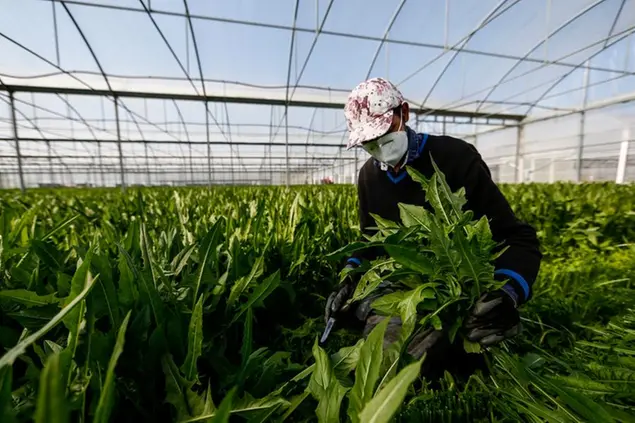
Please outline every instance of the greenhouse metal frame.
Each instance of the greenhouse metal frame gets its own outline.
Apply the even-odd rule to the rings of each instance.
[[[407,25],[401,21],[431,10],[431,2],[399,0],[379,14],[377,2],[349,2],[342,0],[284,1],[290,23],[278,23],[278,13],[257,12],[263,20],[243,19],[245,11],[266,7],[254,0],[240,2],[239,10],[203,13],[210,5],[203,1],[164,2],[147,0],[92,1],[30,0],[19,3],[5,0],[0,25],[0,48],[10,53],[0,67],[0,132],[0,187],[25,189],[40,186],[104,186],[171,185],[355,183],[358,169],[368,157],[362,150],[345,150],[346,130],[342,128],[344,101],[355,83],[371,77],[396,75],[414,114],[409,124],[417,130],[456,136],[476,145],[497,182],[535,182],[610,180],[621,183],[635,180],[635,157],[629,151],[635,129],[635,0],[557,1],[532,2],[516,0],[486,1],[476,4],[458,0],[435,2],[438,42],[394,34]],[[283,34],[289,44],[274,51],[287,59],[277,85],[242,79],[232,80],[232,61],[261,54],[256,47],[235,48],[236,58],[217,55],[227,70],[224,79],[212,78],[206,60],[213,55],[206,36],[209,26]],[[113,60],[114,51],[107,50],[105,60],[99,47],[110,40],[97,27],[102,16],[150,28],[140,44],[142,52],[152,44],[168,51],[157,63],[177,67],[171,75],[143,75],[141,61],[126,74],[109,70],[135,57],[132,50]],[[530,10],[537,14],[523,27],[527,33],[541,33],[517,54],[503,44],[487,49],[477,47],[514,34]],[[366,20],[383,22],[382,32],[343,31],[338,23],[329,28],[329,18],[349,23],[348,15],[369,4]],[[12,19],[37,19],[52,27],[51,44],[42,47]],[[331,63],[326,59],[337,54],[345,60],[350,53],[336,52],[342,42],[363,43],[371,63],[361,60]],[[301,83],[304,76],[316,81],[328,70],[335,76],[323,84]],[[472,84],[472,95],[454,93],[462,78],[463,85]],[[64,57],[93,66],[78,69],[64,64]],[[32,61],[43,66],[35,72],[24,69]],[[253,121],[236,122],[236,115],[249,115]],[[409,62],[428,58],[423,66],[410,66]],[[271,64],[260,60],[251,73]],[[347,70],[341,86],[337,67]],[[231,33],[224,42],[230,44],[241,32]],[[314,28],[299,22],[315,18]],[[591,21],[601,28],[585,31]],[[121,22],[122,32],[135,31]],[[184,25],[179,37],[175,36],[177,25]],[[64,51],[64,41],[72,39],[71,46]],[[452,22],[470,20],[463,27]],[[81,46],[86,54],[74,54]],[[121,42],[115,49],[127,49]],[[320,44],[328,36],[329,45]],[[383,60],[385,71],[378,68]]]

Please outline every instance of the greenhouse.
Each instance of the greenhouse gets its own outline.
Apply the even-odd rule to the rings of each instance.
[[[273,422],[366,423],[413,422],[635,422],[635,0],[0,0],[0,422],[5,423]]]

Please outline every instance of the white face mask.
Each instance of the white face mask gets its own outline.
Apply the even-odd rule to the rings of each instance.
[[[372,156],[377,160],[394,168],[399,163],[406,153],[408,146],[408,141],[407,132],[404,130],[399,130],[387,134],[372,141],[362,144],[362,147]],[[402,122],[401,116],[400,121]]]

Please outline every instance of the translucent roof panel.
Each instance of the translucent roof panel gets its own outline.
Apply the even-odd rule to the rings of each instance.
[[[19,137],[36,143],[23,147],[34,156],[49,154],[95,156],[94,146],[84,147],[82,143],[101,141],[104,157],[118,153],[114,140],[126,140],[125,155],[148,157],[202,160],[211,141],[211,152],[218,161],[267,155],[270,167],[292,163],[275,164],[277,156],[316,163],[349,159],[355,153],[343,150],[347,133],[342,110],[348,92],[367,77],[384,76],[399,86],[415,111],[412,126],[422,130],[445,130],[465,137],[515,122],[568,113],[632,97],[635,92],[635,0],[385,0],[275,0],[0,0],[0,108],[8,108],[12,91]],[[0,141],[4,152],[11,150],[12,116],[4,110],[0,112]],[[37,141],[46,139],[50,145],[35,148]]]
[[[223,1],[191,0],[187,2],[160,0],[76,1],[56,2],[41,0],[3,1],[0,19],[3,52],[7,52],[1,68],[6,83],[23,82],[26,75],[31,83],[78,85],[69,76],[33,78],[61,70],[71,72],[91,86],[108,87],[100,74],[112,75],[112,86],[153,91],[190,91],[202,95],[201,77],[221,83],[225,91],[240,92],[242,84],[281,96],[287,96],[285,85],[314,86],[323,94],[329,88],[345,92],[368,76],[383,75],[403,85],[405,95],[414,102],[433,108],[507,111],[507,102],[515,115],[527,110],[518,104],[542,101],[542,92],[590,60],[589,67],[606,72],[606,77],[632,72],[632,60],[626,52],[634,48],[631,35],[635,24],[635,7],[630,0],[583,0],[535,2],[523,1],[390,1],[371,3],[364,0],[302,2],[290,0],[266,3],[257,0]],[[612,56],[600,52],[615,45],[619,47]],[[219,85],[210,85],[209,90],[221,90]],[[301,86],[291,91],[301,96]],[[535,86],[530,95],[524,91]]]

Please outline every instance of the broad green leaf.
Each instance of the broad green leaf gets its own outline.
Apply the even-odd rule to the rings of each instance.
[[[202,352],[203,334],[203,295],[201,295],[193,310],[190,320],[188,334],[188,350],[186,358],[181,368],[187,381],[198,381],[197,361]]]
[[[433,179],[436,178],[439,194],[443,199],[444,206],[448,208],[448,214],[453,215],[456,220],[461,214],[462,209],[467,201],[465,198],[465,188],[460,188],[456,195],[452,192],[450,187],[447,182],[444,174],[438,167],[431,154],[430,155],[433,168],[435,172]]]
[[[205,415],[212,414],[216,412],[216,407],[213,401],[212,394],[212,389],[210,384],[208,381],[208,387],[205,394],[205,399],[203,413]]]
[[[33,221],[33,217],[37,212],[37,208],[31,208],[26,210],[26,212],[22,213],[20,218],[11,231],[7,238],[8,242],[8,245],[13,245],[17,243],[17,238],[23,234],[23,231],[27,225]],[[27,244],[25,242],[23,245]]]
[[[325,351],[319,346],[316,338],[313,348],[313,354],[316,361],[316,367],[313,372],[307,389],[314,397],[319,402],[316,411],[318,422],[322,423],[339,422],[339,416],[341,404],[344,396],[348,390],[340,384],[335,375],[329,358]]]
[[[459,274],[459,267],[461,258],[451,239],[448,235],[442,223],[435,218],[430,221],[430,244],[429,249],[435,254],[437,261],[443,270],[450,272],[453,277]]]
[[[441,194],[439,184],[439,173],[434,173],[430,179],[430,181],[426,191],[426,200],[430,203],[437,214],[444,224],[450,225],[455,222],[451,215],[451,210],[448,209]]]
[[[171,355],[163,355],[161,362],[166,382],[166,401],[172,405],[176,411],[176,420],[182,420],[201,415],[205,407],[205,399],[192,390],[193,383],[183,378]]]
[[[99,275],[98,286],[93,294],[96,310],[96,314],[104,308],[109,317],[112,327],[119,327],[121,319],[117,294],[112,275],[112,266],[107,257],[102,255],[93,255],[92,260],[92,265]]]
[[[117,332],[117,339],[111,356],[109,361],[107,370],[93,419],[93,423],[108,423],[112,407],[114,402],[115,380],[115,370],[118,360],[124,349],[125,337],[131,314],[129,310]]]
[[[407,366],[403,369],[374,396],[366,405],[359,416],[359,421],[366,423],[385,423],[389,422],[401,406],[409,388],[418,376],[421,368],[422,360],[420,360]]]
[[[241,350],[241,361],[242,359],[241,367],[243,372],[247,364],[248,360],[252,353],[253,341],[253,312],[250,307],[247,311],[247,315],[245,319],[243,332],[243,336]]]
[[[73,363],[82,332],[82,327],[87,327],[86,336],[89,344],[94,320],[92,311],[88,314],[89,319],[86,319],[86,301],[79,303],[79,305],[63,320],[69,332],[67,346],[64,351],[60,354],[60,368],[67,385],[70,386],[72,378],[71,374]],[[93,255],[93,251],[91,248],[86,255],[86,260],[81,263],[71,282],[71,289],[69,295],[65,301],[67,302],[76,296],[83,289],[88,285],[94,285],[98,282],[94,282],[90,270],[90,266]]]
[[[187,248],[181,251],[174,259],[172,263],[172,267],[174,275],[177,276],[181,273],[183,269],[187,264],[190,257],[195,250],[197,245],[193,244]]]
[[[64,348],[54,342],[49,340],[45,340],[44,343],[44,348],[47,356],[48,356],[62,352]]]
[[[273,415],[276,414],[281,407],[282,406],[278,404],[268,409],[262,411],[258,413],[254,416],[247,419],[247,423],[266,423],[271,421]]]
[[[406,227],[416,226],[420,226],[425,229],[429,231],[429,218],[430,220],[429,213],[424,207],[414,205],[399,203],[398,206],[400,210],[400,216],[403,223]]]
[[[335,378],[335,382],[328,387],[324,397],[319,401],[316,413],[319,423],[339,423],[340,421],[339,415],[342,401],[348,390],[348,388],[343,387]]]
[[[369,213],[375,222],[378,228],[383,234],[388,235],[393,233],[400,228],[399,224],[390,220],[384,218],[374,213]]]
[[[397,291],[382,296],[378,298],[371,303],[372,308],[380,314],[391,316],[392,315],[399,315],[399,307],[401,303],[405,297],[406,293],[403,291]]]
[[[480,283],[481,279],[494,274],[494,266],[486,262],[484,263],[479,260],[477,254],[472,249],[466,237],[460,230],[454,234],[454,244],[462,256],[459,267],[459,277],[468,278],[472,280],[477,288],[478,297],[480,294]]]
[[[140,224],[140,247],[142,254],[144,265],[144,269],[147,270],[151,277],[150,280],[152,283],[155,290],[158,286],[159,272],[156,268],[151,248],[151,243],[148,237],[147,232],[146,224],[142,221]]]
[[[213,419],[210,421],[213,423],[229,423],[229,420],[232,407],[233,398],[235,394],[235,389],[233,389],[224,397],[215,413]]]
[[[556,392],[559,401],[569,407],[580,416],[587,421],[600,422],[613,422],[614,420],[610,414],[601,404],[596,402],[592,399],[584,395],[566,387],[562,386],[555,379],[544,379],[540,378],[541,382],[536,381],[535,383],[544,383],[545,386]]]
[[[419,286],[415,289],[405,293],[404,298],[398,306],[401,320],[401,326],[398,338],[385,349],[384,354],[384,359],[382,365],[382,370],[384,374],[379,386],[384,386],[396,373],[400,358],[403,353],[409,339],[414,331],[417,317],[417,306],[422,302],[435,296],[434,292],[431,288],[435,283],[428,283]]]
[[[93,250],[91,248],[87,253],[83,261],[80,259],[77,270],[75,272],[71,281],[71,286],[69,295],[63,301],[64,305],[69,304],[88,284],[90,279],[92,279],[90,275],[90,267],[93,254]],[[80,308],[74,309],[64,321],[66,326],[69,331],[77,330],[79,323],[83,317],[82,312],[80,312]]]
[[[272,408],[276,408],[280,406],[285,407],[289,406],[289,402],[282,398],[276,395],[271,395],[261,398],[252,398],[249,394],[245,394],[243,398],[234,401],[232,408],[231,413],[239,415],[244,418],[248,418],[252,416],[257,416],[266,410],[270,410]]]
[[[214,258],[213,255],[216,250],[217,245],[220,234],[220,220],[217,220],[214,225],[207,234],[201,243],[201,247],[199,250],[202,254],[200,259],[199,266],[193,291],[193,308],[197,300],[199,291],[202,284],[205,271],[208,262]]]
[[[48,306],[25,308],[16,312],[8,312],[7,314],[25,328],[31,330],[37,330],[41,328],[51,320],[59,311],[59,305],[48,305]]]
[[[280,284],[280,271],[278,270],[262,282],[258,284],[254,290],[249,296],[246,303],[240,307],[239,311],[234,316],[232,321],[236,321],[248,309],[256,306],[262,303]]]
[[[365,273],[360,279],[357,285],[353,297],[349,301],[349,303],[359,301],[367,297],[373,293],[377,287],[381,284],[383,280],[376,270],[375,271],[376,266]]]
[[[65,297],[69,294],[72,277],[65,273],[57,272],[57,285],[58,295],[60,298]]]
[[[54,245],[50,243],[37,240],[31,240],[31,247],[33,251],[43,263],[45,263],[48,267],[54,271],[60,270],[63,265],[63,260],[62,255],[59,251]]]
[[[126,261],[128,268],[132,271],[135,276],[135,279],[139,281],[142,291],[147,297],[153,315],[157,324],[161,324],[163,321],[163,313],[164,315],[163,304],[155,285],[148,281],[144,275],[144,273],[137,270],[129,254],[121,245],[117,244],[120,254],[122,254]]]
[[[17,289],[13,290],[0,290],[0,299],[5,299],[26,306],[27,308],[34,307],[43,306],[51,304],[56,304],[60,302],[60,299],[56,297],[56,293],[42,296],[36,294],[35,292],[23,289]]]
[[[421,173],[417,170],[411,166],[406,166],[406,170],[411,178],[415,181],[421,184],[424,191],[428,189],[429,179],[427,178]]]
[[[282,416],[280,421],[285,421],[302,403],[310,394],[310,392],[306,391],[302,393],[297,395],[291,399],[290,404],[290,405],[283,416]]]
[[[426,256],[418,252],[415,247],[412,247],[404,245],[385,245],[384,247],[386,251],[390,256],[392,258],[400,264],[408,268],[425,275],[433,275],[435,270],[433,262]]]
[[[258,399],[254,399],[250,397],[246,397],[239,400],[233,400],[229,412],[232,415],[236,414],[245,417],[256,415],[272,408],[281,406],[286,408],[289,404],[287,401],[281,398],[273,397],[267,397]],[[216,416],[222,404],[214,412],[207,414],[200,414],[195,417],[183,419],[178,422],[182,423],[187,423],[203,421]]]
[[[232,306],[243,293],[262,275],[264,268],[264,255],[261,255],[255,262],[249,274],[246,276],[240,278],[235,282],[230,291],[228,302],[227,300],[229,306]]]
[[[357,343],[354,346],[341,348],[338,352],[332,354],[331,359],[335,375],[342,384],[346,379],[348,375],[356,366],[359,358],[359,354],[361,347],[364,343],[364,339],[359,339]],[[317,367],[316,364],[312,364],[292,378],[290,382],[298,382],[313,374],[313,373]],[[275,392],[282,392],[281,388]],[[282,386],[282,388],[286,387],[288,383]]]
[[[118,299],[122,306],[127,308],[132,306],[139,296],[135,282],[135,275],[122,251],[120,251],[118,258],[119,281],[118,288]]]
[[[438,315],[433,315],[430,319],[430,323],[431,323],[435,330],[441,330],[443,327],[442,321]]]
[[[27,348],[64,320],[86,297],[90,292],[94,285],[95,279],[89,279],[83,290],[69,303],[64,306],[60,312],[51,319],[39,330],[23,339],[15,346],[5,353],[0,359],[0,369],[6,366],[12,365],[17,358],[25,352]]]
[[[463,342],[464,350],[468,353],[479,353],[482,351],[479,343],[470,341],[465,338]]]
[[[75,215],[71,217],[61,221],[52,229],[45,235],[41,238],[41,241],[45,241],[47,240],[57,233],[62,231],[68,227],[68,226],[81,216],[79,215]]]
[[[385,318],[370,333],[360,350],[360,356],[355,371],[355,383],[349,395],[349,403],[348,414],[352,422],[359,422],[358,418],[359,414],[366,404],[373,396],[374,390],[380,375],[380,370],[383,358],[383,348],[385,331],[390,319]]]
[[[16,421],[13,409],[12,389],[13,377],[13,370],[12,366],[8,366],[0,369],[0,414],[3,418],[3,423],[12,423]]]
[[[60,363],[60,354],[55,354],[49,357],[40,376],[40,382],[38,388],[37,402],[34,419],[36,423],[61,423],[69,421],[69,410],[66,395],[66,384],[63,378]]]
[[[336,376],[341,382],[357,365],[360,355],[360,351],[365,341],[361,338],[354,346],[341,348],[339,351],[331,356],[331,360],[333,364],[333,369]]]

